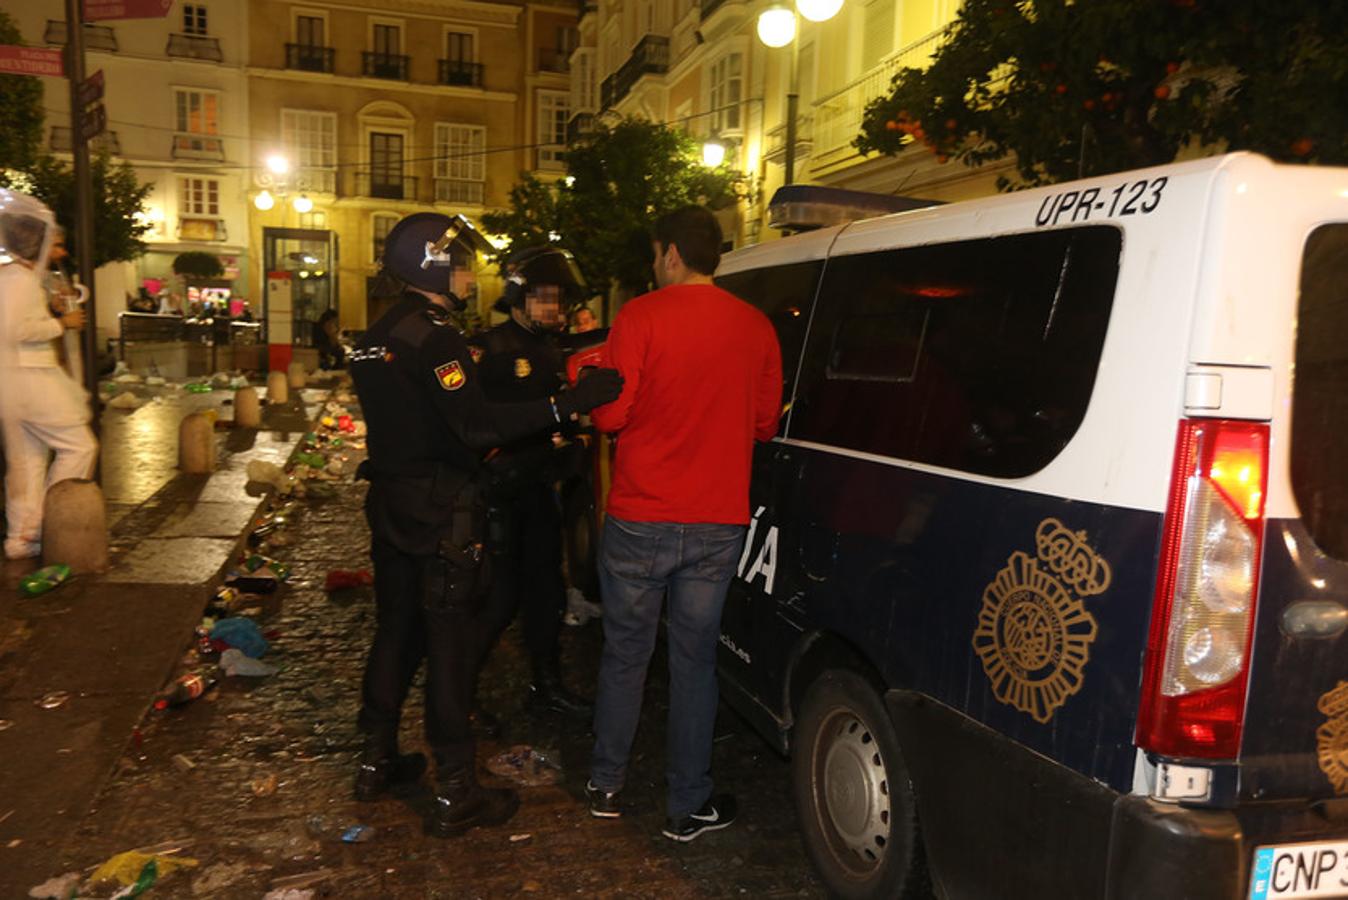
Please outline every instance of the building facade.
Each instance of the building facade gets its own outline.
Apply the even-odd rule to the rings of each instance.
[[[188,287],[173,274],[173,258],[185,251],[202,251],[220,258],[224,277],[204,285],[246,296],[254,264],[249,246],[246,165],[250,157],[248,95],[245,70],[248,34],[246,4],[228,2],[174,3],[166,18],[108,21],[84,25],[87,73],[104,72],[107,131],[92,143],[133,166],[140,181],[153,186],[144,213],[152,227],[145,239],[150,250],[135,263],[105,266],[98,276],[98,328],[105,335],[115,335],[123,298],[145,286],[183,295]],[[68,36],[62,0],[32,0],[11,10],[27,45],[63,47]],[[47,149],[61,156],[72,148],[68,86],[64,79],[43,78]]]
[[[250,238],[259,255],[251,289],[260,296],[288,294],[298,343],[324,309],[336,308],[342,328],[363,329],[391,299],[375,277],[386,234],[401,217],[419,211],[458,212],[476,224],[484,212],[507,205],[509,190],[524,171],[559,175],[569,112],[570,58],[575,45],[576,10],[570,5],[493,3],[476,0],[384,0],[378,3],[304,3],[287,0],[250,0],[249,100],[251,145]],[[494,268],[485,262],[486,242],[478,239],[455,274],[455,289],[483,310],[500,291]]]
[[[572,58],[572,118],[568,134],[575,140],[600,116],[634,115],[679,126],[698,139],[715,138],[728,147],[727,163],[748,175],[748,196],[738,209],[727,211],[723,223],[736,246],[776,237],[766,226],[767,201],[785,181],[787,97],[794,65],[797,96],[795,182],[910,195],[949,201],[993,193],[1000,165],[971,170],[957,163],[940,164],[932,153],[918,147],[892,157],[864,157],[853,147],[867,103],[887,92],[892,75],[903,67],[926,65],[958,10],[959,0],[845,0],[839,12],[823,24],[797,17],[797,36],[786,48],[770,49],[756,37],[757,16],[767,6],[747,0],[584,0],[577,49]]]

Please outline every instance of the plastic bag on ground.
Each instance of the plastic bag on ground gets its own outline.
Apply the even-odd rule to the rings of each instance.
[[[246,467],[246,476],[250,482],[259,482],[274,486],[280,493],[287,493],[293,485],[289,477],[281,467],[263,460],[251,460]]]
[[[258,659],[268,651],[269,645],[255,622],[251,619],[239,616],[219,620],[210,631],[209,637],[213,640],[222,640],[231,647],[239,649],[247,656]]]
[[[50,879],[30,889],[27,896],[39,900],[68,900],[74,893],[82,878],[80,872],[71,872]]]
[[[107,401],[106,405],[108,408],[123,409],[133,409],[137,408],[141,405],[141,401],[133,392],[126,391]]]
[[[198,860],[192,858],[149,854],[134,849],[113,856],[98,867],[88,880],[88,884],[97,884],[101,882],[113,880],[124,886],[133,886],[139,878],[147,863],[154,860],[159,873],[166,875],[177,869],[198,866]]]
[[[247,655],[237,647],[231,647],[222,653],[219,662],[219,666],[226,676],[261,677],[274,674],[279,670],[275,667]]]
[[[579,626],[594,618],[600,618],[602,614],[602,607],[598,604],[588,600],[580,590],[574,587],[568,587],[566,592],[567,604],[565,620],[568,625]]]

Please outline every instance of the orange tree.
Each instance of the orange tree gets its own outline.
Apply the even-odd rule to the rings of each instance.
[[[925,145],[943,161],[953,158],[973,167],[1013,153],[1020,184],[1001,178],[1001,188],[1047,183],[1167,162],[1191,142],[1214,148],[1255,150],[1278,160],[1348,164],[1348,3],[1309,0],[999,0],[966,0],[928,69],[903,68],[894,77],[890,93],[868,104],[856,145],[861,151],[893,154],[913,144]]]

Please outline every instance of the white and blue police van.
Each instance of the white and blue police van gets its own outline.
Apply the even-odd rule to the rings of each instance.
[[[790,758],[805,848],[829,889],[841,897],[1056,898],[1348,898],[1348,169],[1277,165],[1257,155],[1235,154],[835,225],[727,254],[716,280],[769,315],[782,341],[785,413],[777,438],[756,448],[748,538],[725,610],[720,661],[722,694]]]

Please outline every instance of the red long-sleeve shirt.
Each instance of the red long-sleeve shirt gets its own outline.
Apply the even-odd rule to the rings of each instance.
[[[593,422],[603,431],[620,432],[607,513],[630,521],[741,524],[749,521],[748,490],[754,440],[768,440],[776,433],[781,409],[782,381],[780,350],[773,326],[762,312],[716,286],[697,284],[668,286],[627,302],[616,317],[607,343],[609,361],[623,374],[626,383],[619,399],[592,412]]]

